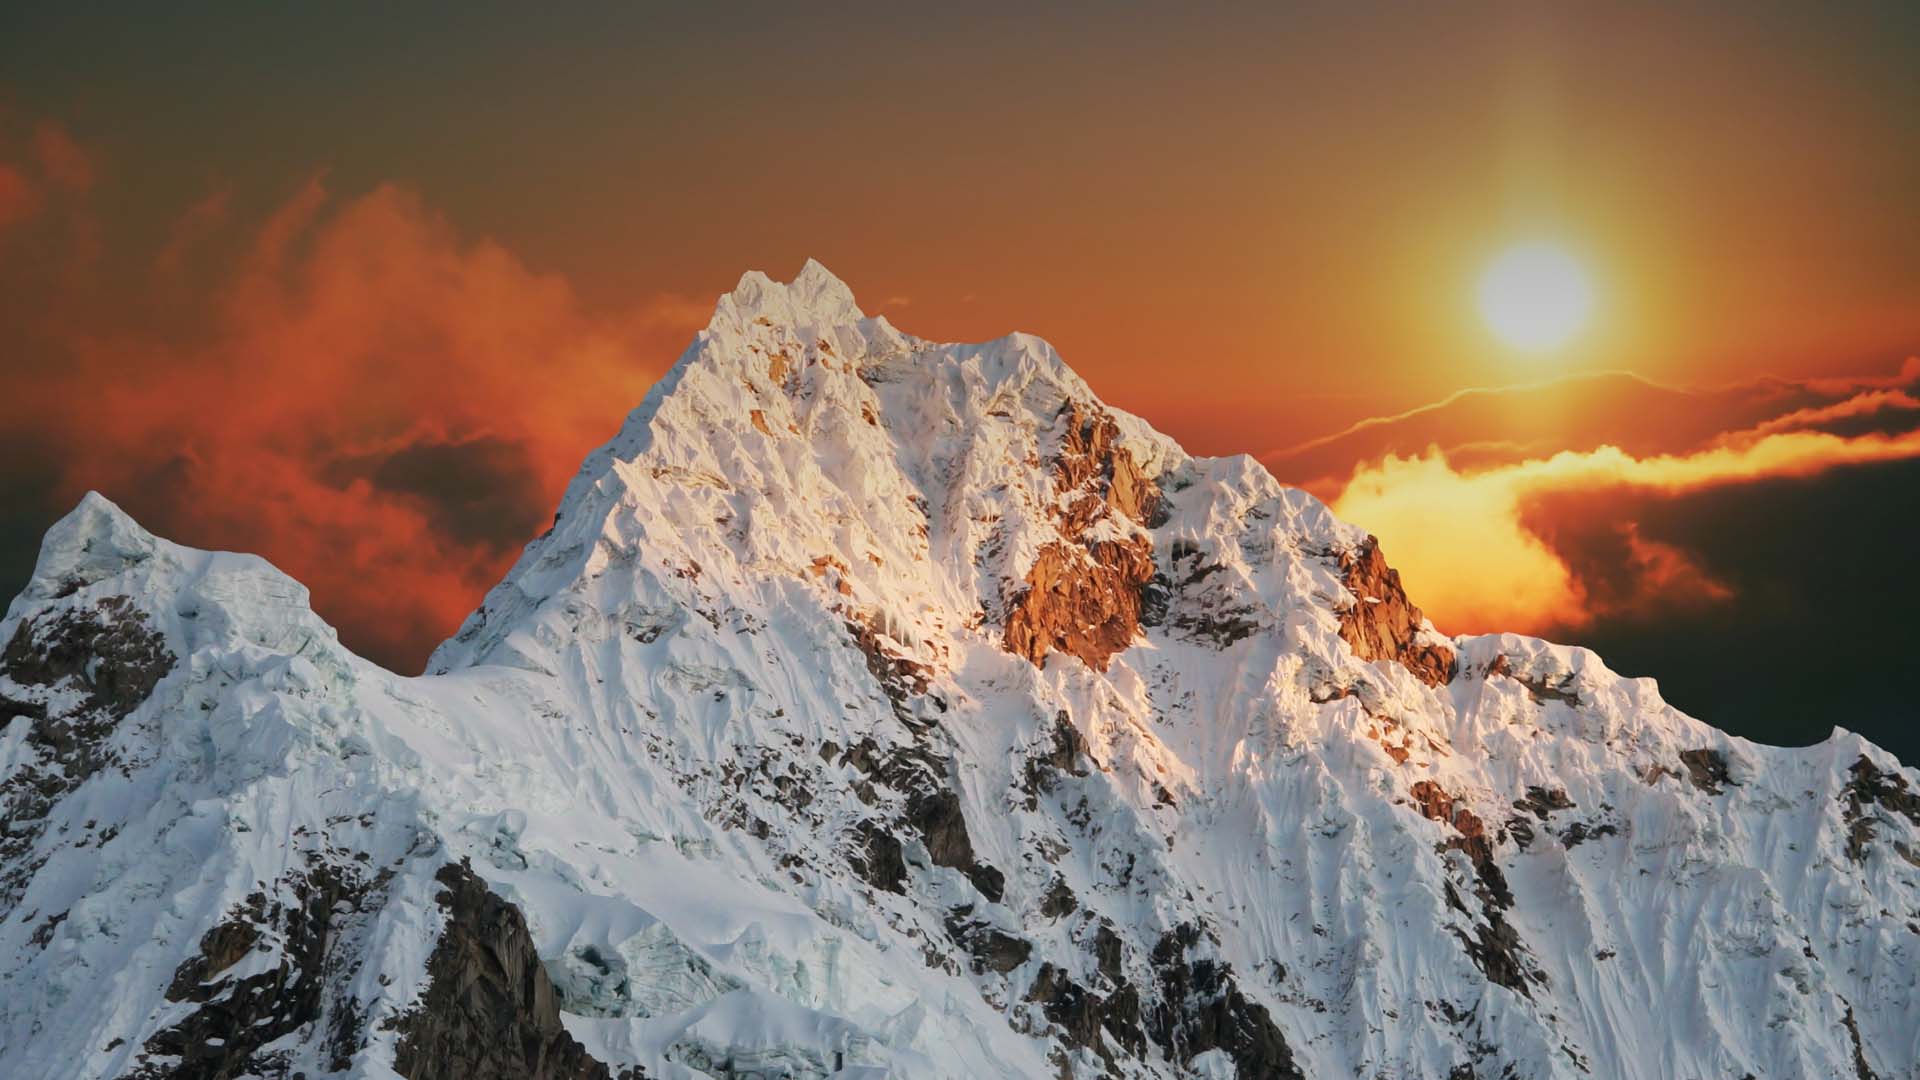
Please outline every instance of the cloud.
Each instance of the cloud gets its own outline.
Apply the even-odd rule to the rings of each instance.
[[[1332,500],[1337,513],[1374,531],[1436,622],[1449,631],[1542,631],[1586,626],[1601,618],[1731,601],[1736,589],[1710,575],[1685,548],[1644,535],[1630,519],[1572,529],[1553,511],[1567,496],[1617,492],[1677,501],[1709,489],[1825,474],[1839,469],[1920,458],[1920,427],[1842,432],[1821,429],[1837,421],[1888,415],[1912,417],[1914,401],[1904,390],[1881,389],[1860,393],[1823,406],[1792,408],[1740,430],[1716,434],[1681,452],[1637,454],[1609,445],[1531,457],[1490,457],[1465,465],[1437,446],[1407,457],[1392,453],[1357,466]],[[1777,407],[1805,400],[1802,388],[1773,394]]]
[[[462,441],[418,440],[390,451],[335,461],[323,473],[343,486],[366,483],[376,492],[410,501],[439,533],[460,543],[510,553],[541,528],[545,496],[537,463],[532,459],[526,443],[493,436],[479,436]]]
[[[10,227],[31,218],[38,210],[40,199],[37,189],[24,171],[17,166],[0,161],[0,234]]]
[[[1773,422],[1777,430],[1820,425],[1819,416],[1838,421],[1852,408],[1857,416],[1899,408],[1898,394],[1920,389],[1920,360],[1914,360],[1894,375],[1795,380],[1767,377],[1734,384],[1703,387],[1668,386],[1620,371],[1581,374],[1527,384],[1464,389],[1442,400],[1393,415],[1364,419],[1341,431],[1262,454],[1262,460],[1281,478],[1327,495],[1338,491],[1356,464],[1441,450],[1458,466],[1470,459],[1479,464],[1511,463],[1569,450],[1590,451],[1608,445],[1636,456],[1680,453],[1721,437]]]
[[[68,191],[83,192],[93,185],[95,171],[92,159],[61,125],[48,121],[44,121],[36,126],[33,141],[34,152],[43,174],[53,183]]]
[[[1902,413],[1920,411],[1920,400],[1901,389],[1876,389],[1862,392],[1830,404],[1799,409],[1763,422],[1750,429],[1756,433],[1770,433],[1804,429],[1818,429],[1838,433],[1848,430],[1873,430],[1850,422],[1867,420],[1878,421],[1885,417],[1893,426],[1892,430],[1913,425],[1913,418],[1896,415]]]
[[[416,194],[394,184],[338,195],[321,175],[304,180],[266,213],[243,219],[224,190],[177,211],[175,225],[145,250],[117,235],[95,236],[108,255],[98,259],[76,244],[92,198],[110,198],[121,178],[80,166],[77,146],[42,129],[34,141],[41,166],[68,196],[32,224],[41,259],[0,264],[0,313],[18,332],[9,391],[0,406],[8,453],[0,457],[0,573],[9,595],[31,565],[21,557],[48,523],[92,487],[119,501],[155,532],[198,546],[258,551],[311,587],[317,608],[359,649],[401,670],[416,669],[547,521],[578,461],[609,436],[710,312],[710,307],[663,295],[618,311],[588,310],[566,278],[538,271],[490,240],[463,236]],[[48,269],[92,260],[128,276],[119,282]]]
[[[1759,741],[1799,745],[1824,739],[1835,725],[1863,733],[1907,762],[1920,761],[1920,713],[1903,672],[1912,667],[1914,612],[1920,611],[1920,575],[1912,571],[1912,538],[1920,532],[1920,458],[1835,468],[1814,476],[1772,478],[1697,490],[1681,497],[1634,490],[1562,493],[1536,506],[1532,518],[1555,529],[1550,542],[1578,568],[1590,537],[1607,535],[1618,522],[1631,521],[1640,536],[1684,552],[1698,570],[1733,594],[1725,601],[1638,605],[1598,615],[1578,625],[1548,628],[1550,636],[1592,647],[1617,671],[1658,677],[1663,696],[1695,716]]]

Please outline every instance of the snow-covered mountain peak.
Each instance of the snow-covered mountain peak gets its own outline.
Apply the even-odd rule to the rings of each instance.
[[[1907,1076],[1920,1060],[1911,1018],[1920,1006],[1920,778],[1855,735],[1800,750],[1755,746],[1684,716],[1586,651],[1519,636],[1446,637],[1425,620],[1375,540],[1246,458],[1200,459],[1100,398],[1043,340],[1020,334],[976,345],[926,342],[861,314],[843,285],[813,263],[788,285],[750,274],[611,441],[582,465],[554,520],[417,679],[353,658],[306,606],[306,591],[258,559],[175,547],[93,495],[49,533],[38,575],[0,628],[0,1075],[445,1078],[782,1076],[1478,1077]]]
[[[809,258],[791,283],[782,283],[757,270],[745,272],[734,290],[720,298],[710,326],[735,326],[760,320],[801,328],[826,328],[855,323],[865,318],[850,288],[818,261]]]
[[[97,492],[88,491],[74,508],[52,525],[44,536],[34,572],[15,604],[22,605],[53,597],[117,573],[130,565],[151,558],[157,541],[115,504]]]

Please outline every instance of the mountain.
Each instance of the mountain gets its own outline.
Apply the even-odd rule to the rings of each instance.
[[[1753,745],[1684,716],[1586,651],[1513,635],[1447,638],[1422,618],[1375,540],[1245,458],[1199,459],[1100,398],[1037,337],[935,345],[862,314],[845,285],[811,262],[791,284],[748,273],[676,365],[571,482],[554,522],[416,678],[357,659],[309,608],[306,590],[257,558],[176,547],[92,494],[46,535],[35,575],[0,626],[0,1076],[41,1078],[1166,1077],[1897,1077],[1920,1071],[1920,777],[1854,734],[1798,750]]]

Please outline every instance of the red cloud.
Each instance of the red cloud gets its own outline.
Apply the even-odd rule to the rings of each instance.
[[[224,194],[186,209],[158,252],[109,245],[103,264],[136,278],[137,287],[113,289],[18,266],[0,272],[0,292],[22,277],[10,315],[25,329],[17,374],[0,409],[8,443],[32,447],[36,470],[56,469],[52,500],[66,503],[93,487],[118,500],[156,531],[195,545],[257,551],[311,587],[317,608],[365,652],[401,668],[417,667],[544,524],[579,459],[609,435],[707,315],[707,308],[669,296],[617,313],[588,311],[566,279],[533,270],[495,243],[463,237],[414,194],[390,184],[342,200],[315,177],[260,221],[235,223]],[[83,155],[58,129],[42,127],[35,141],[42,169],[75,198],[97,180]],[[48,228],[40,238],[49,260],[74,258],[71,228]],[[34,288],[48,294],[29,308],[16,301]],[[187,273],[194,261],[215,265],[211,273]]]
[[[43,122],[36,127],[33,142],[35,154],[43,174],[53,183],[68,191],[82,192],[91,187],[94,179],[94,166],[90,157],[62,126],[51,122]]]
[[[0,233],[11,226],[31,218],[36,212],[40,203],[39,194],[32,182],[20,168],[0,162]]]

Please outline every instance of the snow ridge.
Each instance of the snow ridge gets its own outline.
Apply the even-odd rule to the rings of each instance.
[[[484,939],[525,969],[515,1036],[464,1067],[465,1075],[1347,1077],[1903,1076],[1920,1068],[1913,953],[1920,940],[1920,778],[1854,734],[1801,750],[1755,746],[1684,716],[1586,651],[1513,635],[1446,638],[1413,608],[1370,538],[1246,458],[1200,459],[1097,397],[1043,340],[1020,334],[973,346],[926,342],[862,313],[848,287],[811,261],[790,284],[747,273],[678,362],[571,483],[555,520],[416,679],[392,675],[346,652],[293,581],[252,557],[194,551],[154,538],[96,494],[48,532],[37,572],[0,627],[0,1074],[58,1076],[424,1076],[421,1048],[457,1018],[456,944]]]

